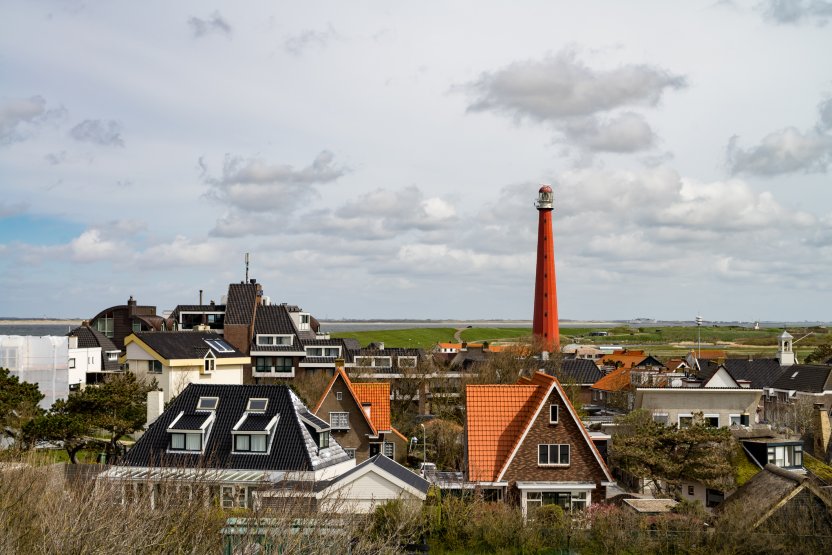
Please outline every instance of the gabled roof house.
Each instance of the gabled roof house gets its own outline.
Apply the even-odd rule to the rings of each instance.
[[[229,344],[219,334],[208,332],[182,331],[178,332],[141,332],[132,334],[125,339],[126,354],[121,357],[120,362],[126,364],[129,370],[139,376],[147,379],[155,378],[164,394],[163,401],[168,402],[190,383],[207,384],[234,384],[239,385],[243,383],[243,366],[250,363],[250,358]]]
[[[566,509],[582,509],[605,498],[607,486],[615,481],[556,377],[537,372],[529,378],[522,378],[514,385],[469,385],[466,389],[466,437],[467,479],[498,498],[517,493],[524,515],[543,504],[557,504]]]
[[[343,367],[339,365],[313,411],[320,418],[329,422],[334,436],[351,456],[360,462],[379,454],[398,461],[405,461],[407,454],[408,443],[406,438],[392,427],[390,407],[390,384],[385,382],[373,383],[351,381]]]

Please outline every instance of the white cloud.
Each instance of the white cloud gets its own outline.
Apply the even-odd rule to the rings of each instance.
[[[26,98],[9,98],[0,100],[0,145],[13,143],[24,140],[33,134],[37,127],[46,122],[62,119],[66,114],[66,110],[61,107],[55,109],[47,110],[46,101],[40,94]]]
[[[570,121],[563,125],[563,130],[567,143],[580,145],[592,151],[618,152],[619,153],[634,152],[647,149],[653,146],[656,137],[653,131],[643,116],[632,112],[627,112],[604,121],[595,117],[581,118]]]
[[[473,98],[468,110],[473,111],[492,111],[509,115],[517,119],[529,118],[538,121],[549,121],[576,116],[584,116],[628,106],[655,106],[666,89],[679,89],[686,85],[686,79],[661,68],[645,65],[626,65],[610,70],[594,70],[581,61],[574,50],[564,50],[555,56],[539,61],[516,62],[500,70],[484,73],[475,81],[466,85]]]
[[[113,120],[95,120],[87,119],[74,126],[69,132],[71,137],[78,141],[85,142],[89,142],[104,146],[113,146],[124,147],[124,142],[121,136],[121,125],[117,122]]]
[[[331,41],[340,38],[339,34],[335,31],[334,27],[330,24],[325,31],[319,31],[308,29],[301,32],[286,39],[284,43],[284,47],[287,52],[295,56],[299,56],[303,54],[311,48],[325,49]]]
[[[216,10],[207,18],[203,19],[193,16],[188,19],[188,24],[195,38],[200,38],[210,34],[218,34],[230,36],[232,32],[232,27],[224,17]]]
[[[763,12],[766,18],[779,24],[797,24],[807,21],[813,22],[819,25],[824,25],[832,16],[832,2],[824,0],[764,0],[758,4],[757,8]]]
[[[216,241],[196,241],[178,234],[172,241],[153,245],[149,247],[135,256],[135,262],[141,266],[164,267],[203,266],[215,266],[219,261],[223,261],[228,254],[220,243]]]
[[[731,137],[726,151],[729,167],[733,174],[743,173],[768,176],[798,172],[825,172],[832,161],[832,136],[813,130],[802,133],[793,126],[768,134],[759,145],[745,149],[739,146],[739,137]]]
[[[108,261],[115,262],[123,246],[118,243],[103,237],[101,231],[97,229],[89,229],[76,238],[71,241],[68,246],[71,259],[77,262],[85,262]]]

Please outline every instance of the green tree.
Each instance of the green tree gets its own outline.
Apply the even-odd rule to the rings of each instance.
[[[37,385],[20,381],[16,376],[12,376],[9,369],[0,368],[0,435],[13,438],[16,442],[20,440],[22,430],[26,423],[43,412],[37,404],[45,397],[39,390]]]
[[[699,420],[689,427],[681,429],[654,421],[649,411],[641,409],[620,418],[618,429],[613,438],[610,453],[613,464],[634,475],[651,481],[657,490],[666,494],[685,480],[697,481],[710,488],[725,490],[734,486],[735,476],[733,457],[738,447],[728,429],[709,427]]]
[[[83,448],[103,448],[108,455],[119,454],[119,439],[142,429],[146,420],[146,403],[147,393],[157,388],[155,380],[149,384],[137,379],[133,373],[117,374],[100,386],[87,388],[55,403],[48,413],[29,422],[25,429],[26,436],[31,439],[45,439],[62,442],[73,463],[77,463],[76,454]]]
[[[818,363],[824,364],[832,358],[832,343],[825,343],[818,346],[806,357],[805,361],[807,364]]]

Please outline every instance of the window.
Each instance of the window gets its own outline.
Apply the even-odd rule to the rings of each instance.
[[[749,426],[749,415],[747,414],[739,415],[741,414],[734,414],[730,416],[730,426]]]
[[[306,347],[305,350],[307,356],[314,357],[336,357],[340,356],[340,347]]]
[[[719,415],[715,415],[709,414],[711,415],[705,415],[703,419],[704,423],[706,426],[718,428],[720,424],[719,421]]]
[[[332,429],[349,429],[349,412],[330,412],[330,425]]]
[[[568,466],[570,463],[570,448],[569,444],[540,444],[538,447],[538,466]]]
[[[299,331],[306,331],[310,329],[310,321],[311,319],[309,313],[301,313],[299,319]]]
[[[797,467],[802,466],[802,445],[778,445],[778,446],[768,446],[768,462],[780,467]]]
[[[171,450],[187,451],[198,452],[202,450],[202,433],[171,433]]]
[[[222,508],[228,509],[233,508],[247,508],[250,504],[250,495],[249,488],[244,486],[221,486],[221,500]]]
[[[109,338],[113,338],[114,334],[113,329],[114,329],[113,322],[113,314],[111,311],[95,321],[96,330],[102,333]]]
[[[545,505],[557,505],[566,510],[578,510],[585,509],[587,505],[587,496],[586,492],[530,492],[526,493],[527,510],[530,512]]]
[[[293,343],[293,335],[263,335],[257,334],[257,346],[270,346],[274,345],[283,346],[291,346]]]
[[[706,507],[711,508],[715,507],[724,501],[724,493],[721,491],[708,488],[706,491]]]
[[[557,404],[554,404],[550,405],[550,412],[549,423],[552,424],[557,424],[558,422],[559,411],[559,407]]]
[[[108,352],[107,355],[107,359],[110,361],[117,361],[119,353],[117,352]]]
[[[689,415],[678,415],[678,427],[681,429],[687,428],[693,425],[693,416],[688,414]]]
[[[384,442],[383,449],[383,455],[391,459],[395,459],[395,444],[391,442]]]
[[[293,368],[293,361],[291,357],[254,357],[254,371],[263,373],[286,372],[292,372]]]
[[[688,488],[688,496],[694,496],[695,494],[695,486],[691,485],[689,485]]]
[[[235,434],[234,439],[234,451],[239,452],[244,452],[265,453],[267,450],[267,434]]]
[[[162,374],[162,363],[157,360],[148,361],[148,372],[151,373]]]
[[[336,395],[336,400],[340,401],[343,400],[343,392],[339,391],[337,391],[335,395]]]
[[[263,412],[266,410],[268,403],[268,399],[264,398],[252,398],[248,400],[247,408],[246,410],[250,412]]]
[[[132,331],[135,332],[141,332],[142,330],[142,326],[141,321],[133,321],[132,324]]]
[[[668,415],[665,413],[655,413],[657,414],[653,414],[653,420],[654,422],[659,423],[666,426],[668,423]]]
[[[398,366],[401,368],[415,368],[417,365],[417,356],[398,356]]]
[[[204,371],[207,373],[211,372],[215,370],[215,366],[216,360],[213,358],[207,358],[205,359],[204,360]]]
[[[216,410],[218,403],[218,397],[200,397],[197,406],[197,410]]]
[[[69,358],[68,363],[68,368],[73,369],[75,368],[75,358]]]
[[[356,449],[352,448],[345,448],[344,450],[347,454],[350,459],[355,459],[356,451]]]
[[[318,434],[318,448],[323,449],[328,448],[330,443],[330,433],[325,431]]]

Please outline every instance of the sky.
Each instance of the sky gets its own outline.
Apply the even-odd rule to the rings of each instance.
[[[532,318],[537,221],[534,203],[540,183],[551,183],[555,194],[553,221],[561,319],[624,319],[635,318],[770,321],[829,320],[832,295],[832,78],[832,0],[689,1],[215,2],[0,0],[0,316],[90,318],[106,307],[125,303],[129,295],[162,311],[203,299],[220,301],[229,284],[245,278],[244,253],[250,253],[250,273],[273,301],[300,305],[318,318]]]

